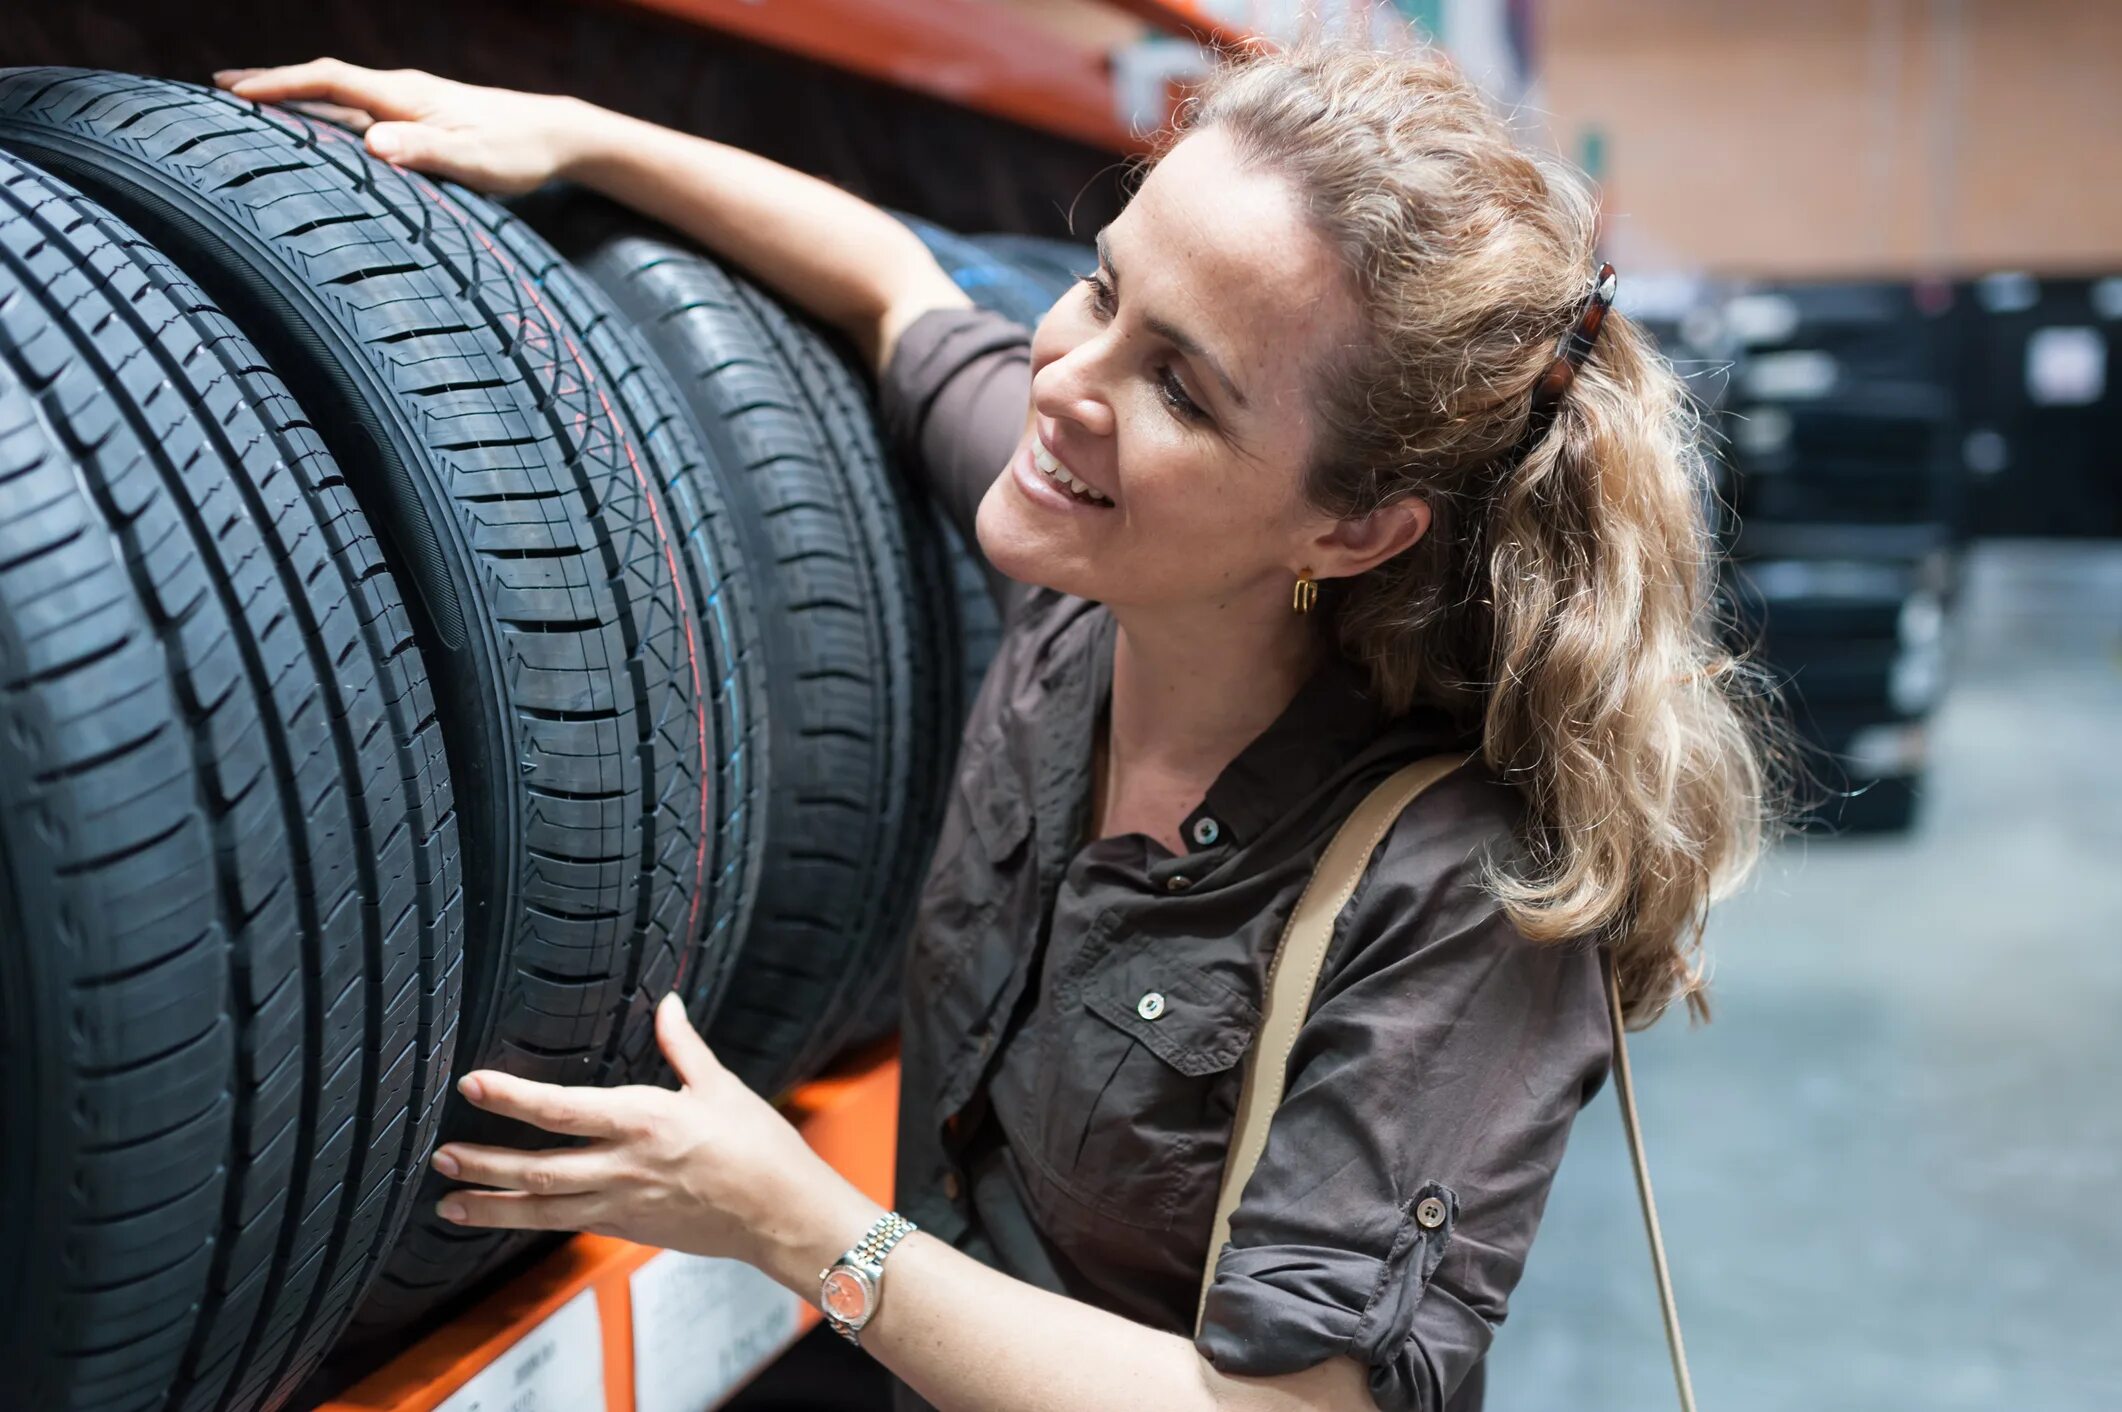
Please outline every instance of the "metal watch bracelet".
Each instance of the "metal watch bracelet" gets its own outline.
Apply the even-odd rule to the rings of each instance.
[[[876,1220],[864,1234],[843,1256],[820,1272],[819,1306],[827,1322],[850,1343],[860,1346],[859,1331],[872,1319],[880,1302],[884,1259],[902,1238],[918,1228],[896,1212],[888,1212]]]

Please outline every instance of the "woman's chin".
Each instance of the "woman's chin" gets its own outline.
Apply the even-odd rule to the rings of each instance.
[[[1057,536],[1045,526],[1030,522],[1016,507],[996,503],[1008,490],[1000,485],[983,501],[975,524],[980,554],[1000,573],[1011,580],[1085,598],[1100,599],[1096,586],[1097,574],[1083,560],[1082,546],[1057,544]]]
[[[1030,545],[1006,536],[991,548],[984,534],[981,538],[981,552],[998,572],[1011,580],[1085,598],[1097,598],[1093,583],[1095,576],[1084,571],[1084,566],[1069,557],[1052,552],[1051,546]]]

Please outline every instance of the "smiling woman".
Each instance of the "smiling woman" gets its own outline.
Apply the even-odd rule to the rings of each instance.
[[[1472,1409],[1575,1116],[1609,1071],[1608,978],[1638,1024],[1702,993],[1699,946],[1709,901],[1748,870],[1772,818],[1753,695],[1711,634],[1703,458],[1684,387],[1613,298],[1594,256],[1595,201],[1580,173],[1530,150],[1443,57],[1322,40],[1231,58],[1194,94],[1084,278],[1032,327],[972,307],[915,236],[883,211],[768,161],[577,105],[323,63],[242,78],[245,97],[325,99],[368,109],[394,160],[514,189],[563,173],[688,233],[849,337],[874,362],[886,434],[986,562],[1006,629],[967,726],[906,964],[895,1214],[857,1195],[723,1068],[669,1004],[657,1034],[686,1091],[591,1091],[474,1072],[463,1091],[479,1107],[586,1140],[561,1155],[448,1143],[435,1165],[468,1183],[440,1212],[473,1225],[599,1229],[753,1262],[812,1299],[897,1375],[904,1408]],[[1330,843],[1377,786],[1426,759],[1436,782],[1377,832],[1326,943],[1315,998],[1287,1043],[1262,1044],[1268,975]],[[1287,1082],[1227,1228],[1211,1248],[1245,1073],[1280,1064]]]

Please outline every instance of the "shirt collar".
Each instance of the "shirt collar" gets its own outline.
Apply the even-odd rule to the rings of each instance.
[[[1310,798],[1337,785],[1341,776],[1373,757],[1396,765],[1420,756],[1467,746],[1468,741],[1441,712],[1422,708],[1397,719],[1386,717],[1371,692],[1363,670],[1340,653],[1332,651],[1305,682],[1277,718],[1228,764],[1180,827],[1191,857],[1213,852],[1220,857],[1258,840],[1280,821],[1297,815]],[[1065,638],[1074,640],[1049,665],[1049,682],[1062,690],[1048,701],[1064,719],[1047,722],[1048,742],[1087,763],[1095,717],[1109,698],[1113,649],[1118,625],[1102,606]]]

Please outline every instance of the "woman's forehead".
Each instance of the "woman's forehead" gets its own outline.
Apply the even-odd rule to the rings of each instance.
[[[1164,156],[1105,235],[1127,302],[1142,301],[1143,312],[1173,325],[1204,345],[1225,367],[1256,407],[1301,388],[1301,372],[1315,352],[1340,342],[1342,321],[1350,315],[1347,292],[1332,250],[1306,219],[1296,193],[1283,178],[1245,165],[1224,135],[1212,129],[1186,136]]]

